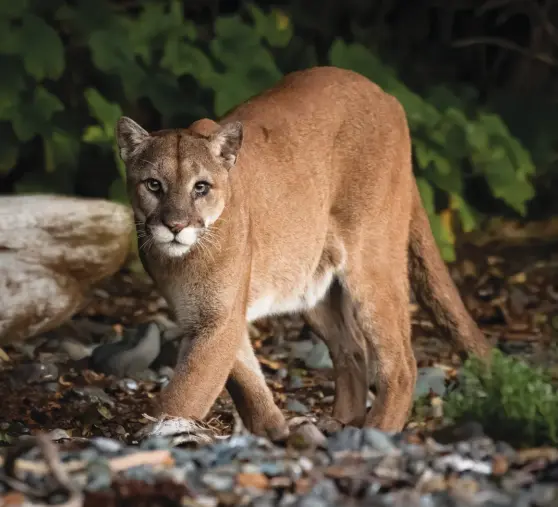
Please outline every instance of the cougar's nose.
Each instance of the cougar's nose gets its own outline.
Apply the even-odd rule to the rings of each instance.
[[[178,234],[181,231],[187,226],[187,222],[171,221],[167,221],[169,222],[163,221],[164,225],[174,234]]]

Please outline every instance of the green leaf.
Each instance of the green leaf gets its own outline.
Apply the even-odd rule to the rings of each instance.
[[[0,54],[9,55],[16,55],[20,57],[22,50],[22,34],[21,27],[13,24],[8,20],[0,18]]]
[[[248,71],[244,69],[233,69],[223,75],[219,75],[215,81],[214,88],[215,92],[214,107],[215,114],[219,117],[223,115],[241,103],[271,86],[280,78],[281,75],[278,70],[277,73],[269,72],[265,69],[259,68],[253,68]]]
[[[87,88],[84,93],[91,115],[98,120],[106,134],[111,138],[113,137],[114,128],[118,120],[122,115],[121,107],[118,104],[112,103],[105,99],[95,88]]]
[[[117,26],[113,28],[97,30],[92,33],[88,39],[88,43],[91,50],[92,58],[94,65],[100,70],[104,72],[110,73],[114,72],[119,74],[123,66],[128,67],[130,63],[134,62],[135,56],[134,49],[126,31]]]
[[[64,57],[64,47],[56,31],[42,19],[32,14],[28,14],[24,17],[21,29],[21,38],[20,42],[22,51],[22,55],[25,68],[28,73],[40,81],[46,78],[58,79],[61,75],[64,69],[65,62]]]
[[[257,60],[266,52],[261,44],[259,35],[252,27],[244,23],[238,14],[234,16],[220,17],[215,21],[215,37],[210,44],[212,55],[230,69],[248,68],[254,65],[260,65],[263,63]]]
[[[473,209],[470,207],[460,195],[453,193],[455,194],[451,194],[451,203],[452,209],[458,210],[458,214],[464,232],[469,232],[473,231],[476,227],[477,223]]]
[[[10,20],[19,18],[25,14],[28,10],[28,0],[21,0],[16,1],[6,1],[0,2],[0,19],[6,19]]]
[[[38,86],[31,101],[27,102],[23,102],[13,120],[12,126],[17,137],[24,142],[28,141],[37,134],[50,132],[51,128],[50,120],[55,113],[64,109],[64,106],[58,98],[49,92],[43,86]]]
[[[459,166],[455,165],[450,165],[448,168],[448,172],[443,173],[432,166],[423,172],[425,178],[427,178],[429,182],[447,193],[453,193],[461,195],[463,191],[463,178]]]
[[[172,76],[161,72],[146,80],[142,89],[142,95],[148,97],[152,102],[156,109],[165,117],[169,117],[180,112],[183,104],[187,104],[178,86],[177,80]]]
[[[87,143],[100,144],[110,142],[111,139],[102,127],[98,125],[89,125],[85,130],[82,136],[82,140]]]
[[[494,196],[501,199],[508,205],[520,214],[524,215],[526,211],[526,204],[534,195],[534,189],[530,183],[518,178],[508,157],[506,157],[504,151],[495,149],[490,160],[481,162],[481,169]]]
[[[6,174],[10,172],[17,162],[19,154],[19,146],[18,141],[9,125],[6,123],[0,123],[0,174]]]
[[[122,178],[117,178],[119,179],[114,180],[111,185],[109,191],[109,198],[114,201],[119,202],[123,204],[129,204],[129,200],[125,183]]]
[[[77,167],[77,161],[79,153],[79,139],[73,133],[60,130],[54,130],[43,138],[45,157],[45,169],[48,173],[54,171],[57,167],[66,166],[73,168]]]
[[[329,58],[331,65],[346,69],[352,70],[361,74],[373,81],[386,91],[390,92],[400,85],[393,70],[385,65],[372,53],[367,48],[360,44],[346,44],[342,39],[336,39],[332,45],[330,51]]]
[[[0,67],[2,70],[2,77],[0,80],[0,120],[11,120],[19,107],[21,90],[25,88],[24,72],[21,63],[13,57],[4,56],[0,56]]]
[[[191,75],[204,87],[210,87],[214,84],[216,74],[210,60],[203,51],[189,43],[177,38],[169,38],[165,44],[164,53],[161,63],[162,68],[169,70],[177,77],[184,75]]]
[[[433,189],[429,182],[425,178],[421,177],[417,177],[416,182],[421,198],[424,207],[428,215],[435,215],[434,193]]]
[[[429,218],[431,228],[442,258],[447,262],[451,262],[455,261],[455,249],[449,232],[443,223],[440,216],[432,213]]]
[[[262,9],[253,4],[248,7],[254,20],[254,24],[256,31],[260,37],[266,39],[272,47],[282,48],[288,45],[293,35],[293,28],[291,20],[282,10],[274,8],[269,14],[265,14]]]

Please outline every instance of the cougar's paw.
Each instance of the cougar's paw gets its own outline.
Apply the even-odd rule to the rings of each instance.
[[[188,444],[193,445],[202,445],[211,443],[218,439],[224,438],[215,434],[211,427],[204,423],[199,421],[166,415],[155,418],[144,414],[143,416],[151,422],[134,435],[139,441],[157,437],[166,438],[170,440],[170,445],[175,446]]]

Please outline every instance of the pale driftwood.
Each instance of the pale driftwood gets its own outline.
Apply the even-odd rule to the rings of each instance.
[[[129,455],[116,457],[108,460],[108,465],[112,473],[118,473],[137,466],[158,466],[169,465],[173,463],[172,453],[168,450],[153,450],[149,451],[140,451]],[[32,461],[20,459],[16,461],[16,470],[19,472],[26,472],[41,475],[45,475],[51,472],[51,469],[46,461]],[[76,460],[63,464],[64,474],[71,474],[83,471],[87,468],[88,462],[81,460]],[[4,463],[4,459],[0,455],[0,468]]]
[[[128,253],[133,222],[130,210],[122,205],[99,199],[83,199],[46,195],[0,196],[0,345],[20,340],[54,328],[70,317],[81,306],[85,294],[92,284],[114,273],[120,268]]]

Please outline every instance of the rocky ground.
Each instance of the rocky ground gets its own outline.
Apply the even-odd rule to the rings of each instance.
[[[392,436],[375,431],[350,428],[329,437],[318,449],[305,447],[304,439],[291,439],[287,446],[277,447],[239,432],[229,397],[224,391],[206,423],[220,436],[236,435],[200,449],[169,448],[167,441],[153,440],[137,444],[136,432],[149,423],[150,403],[171,376],[178,344],[177,333],[163,301],[149,282],[124,271],[97,288],[82,311],[69,323],[35,339],[0,349],[0,437],[3,465],[0,476],[0,505],[14,505],[67,502],[63,505],[121,505],[437,505],[558,505],[558,453],[555,449],[514,449],[494,436],[486,437],[477,425],[441,430],[443,410],[437,401],[459,370],[460,360],[436,338],[430,321],[413,305],[413,338],[420,374],[415,396],[429,394],[432,405],[414,413],[404,434]],[[550,369],[558,379],[558,250],[554,247],[516,247],[493,248],[469,247],[451,269],[467,305],[495,346]],[[333,400],[330,359],[323,344],[304,329],[298,318],[291,317],[256,323],[251,330],[254,346],[277,402],[290,417],[319,416],[329,411]],[[40,432],[50,432],[49,438],[32,438]]]

